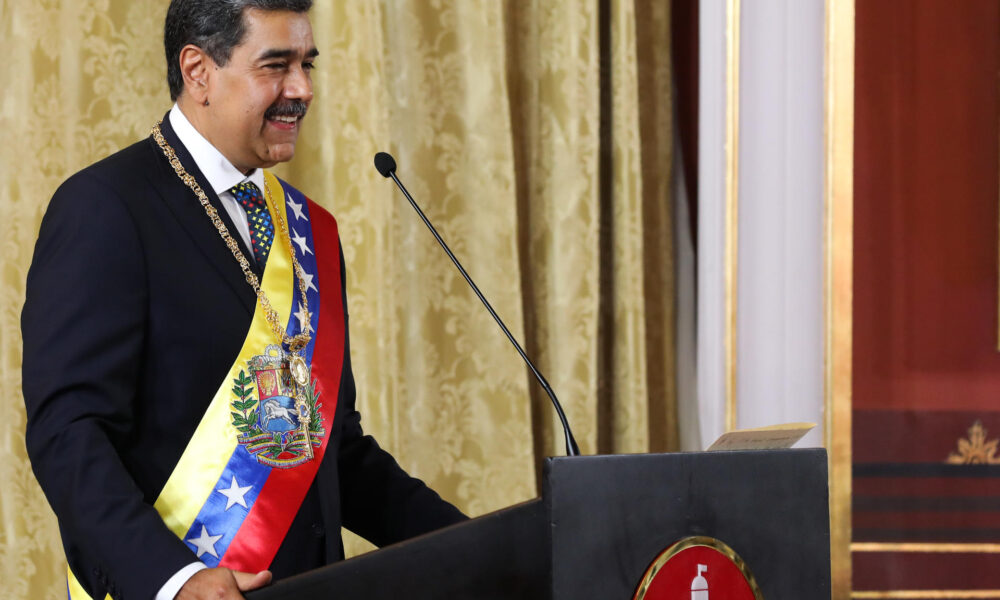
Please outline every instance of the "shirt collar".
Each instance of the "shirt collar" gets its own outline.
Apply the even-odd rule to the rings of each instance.
[[[263,170],[259,168],[253,170],[249,175],[245,175],[240,171],[190,123],[177,104],[174,104],[169,113],[170,124],[178,138],[191,155],[196,165],[208,181],[214,192],[220,196],[238,184],[247,181],[253,182],[259,189],[263,190],[264,181]]]

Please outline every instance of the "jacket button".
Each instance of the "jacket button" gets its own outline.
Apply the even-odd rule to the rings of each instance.
[[[318,523],[314,523],[311,527],[314,535],[318,538],[325,536],[325,530],[322,525]]]

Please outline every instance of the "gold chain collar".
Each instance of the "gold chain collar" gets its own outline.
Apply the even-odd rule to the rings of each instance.
[[[237,243],[229,233],[225,224],[194,177],[185,170],[174,150],[166,141],[159,127],[162,121],[158,121],[151,130],[154,139],[183,183],[194,192],[217,231],[239,264],[247,282],[253,289],[264,312],[265,317],[278,340],[293,353],[300,351],[309,343],[311,336],[306,325],[303,331],[294,336],[288,336],[280,318],[262,289],[257,275],[252,271],[249,263],[241,251]],[[308,321],[309,315],[305,283],[302,268],[297,259],[283,216],[275,208],[273,212],[281,234],[287,243],[291,258],[296,282],[300,293],[303,313]],[[270,192],[265,176],[264,181],[264,200],[269,210],[271,209]]]

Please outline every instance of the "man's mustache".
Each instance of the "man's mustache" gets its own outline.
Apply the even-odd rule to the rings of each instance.
[[[295,99],[285,102],[277,103],[268,108],[264,115],[265,119],[272,119],[278,117],[285,117],[290,116],[300,118],[305,116],[308,106],[304,101]]]

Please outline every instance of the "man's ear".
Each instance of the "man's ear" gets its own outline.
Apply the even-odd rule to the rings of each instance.
[[[189,44],[181,49],[179,56],[179,65],[184,84],[184,91],[196,104],[205,104],[208,100],[209,78],[213,61],[200,47]]]

